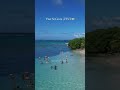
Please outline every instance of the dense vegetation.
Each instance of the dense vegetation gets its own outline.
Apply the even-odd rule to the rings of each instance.
[[[77,49],[81,49],[85,48],[85,38],[83,37],[81,38],[76,38],[72,40],[70,40],[68,46],[73,50]]]
[[[85,37],[79,38],[75,38],[77,39],[70,40],[68,45],[71,49],[75,50],[76,49],[81,49],[86,48],[86,53],[120,53],[120,28],[116,27],[112,27],[114,28],[100,29],[98,29],[92,32],[90,32],[86,33],[86,37],[84,38]],[[85,45],[86,42],[86,47]]]
[[[92,32],[90,32],[86,33],[86,53],[120,53],[120,28],[116,27],[112,27],[114,28],[103,29],[99,29]]]

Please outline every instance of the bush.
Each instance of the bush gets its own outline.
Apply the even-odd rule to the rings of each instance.
[[[85,48],[85,38],[83,37],[81,38],[76,38],[72,40],[69,41],[68,45],[71,49],[75,50],[73,49],[81,49]]]

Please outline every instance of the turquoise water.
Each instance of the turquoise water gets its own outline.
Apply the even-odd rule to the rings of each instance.
[[[36,49],[39,48],[37,49],[41,50],[38,55],[38,51],[36,52],[37,54],[35,61],[35,90],[85,90],[85,57],[76,53],[76,52],[71,51],[66,45],[66,41],[52,41],[51,40],[52,44],[49,42],[48,44],[46,40],[45,44],[44,41],[41,46],[40,41],[37,41],[36,44]],[[40,52],[43,53],[47,54],[48,57],[49,55],[49,63],[44,62],[44,58],[44,54],[40,54]],[[55,66],[55,65],[57,66],[57,70],[51,69],[51,66]],[[68,63],[65,62],[66,57],[67,55]],[[64,52],[62,53],[58,53],[61,49]],[[54,50],[49,52],[51,53],[44,52],[47,51],[52,50],[52,49]],[[61,60],[63,60],[64,62],[65,63],[61,64]],[[40,59],[41,60],[43,61],[43,64],[40,63]],[[41,58],[41,59],[38,58],[39,54]],[[54,48],[55,47],[57,48]]]

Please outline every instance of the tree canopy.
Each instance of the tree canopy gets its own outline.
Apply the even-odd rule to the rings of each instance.
[[[70,40],[68,45],[71,49],[75,50],[76,49],[81,49],[85,48],[85,38],[83,37],[79,38],[76,38],[72,40]]]
[[[103,29],[99,29],[92,32],[90,32],[86,33],[86,52],[89,53],[116,53],[120,52],[120,28],[116,27],[112,27],[114,28]]]

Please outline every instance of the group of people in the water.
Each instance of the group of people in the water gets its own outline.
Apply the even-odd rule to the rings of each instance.
[[[66,57],[65,62],[68,63],[68,59],[66,55]],[[62,59],[61,64],[64,64],[64,61]]]
[[[55,65],[56,66],[51,66],[51,69],[57,70],[57,66]]]
[[[46,63],[50,63],[49,57],[47,55],[46,57],[45,55],[44,60]],[[39,56],[39,59],[39,60],[42,65],[43,63],[42,59],[41,61]]]
[[[66,58],[65,63],[62,59],[61,64],[68,63],[68,58],[67,60]]]
[[[50,63],[50,60],[48,56],[46,56],[45,55],[44,60],[45,61],[41,60],[40,56],[39,58],[40,64],[43,64],[44,61],[47,63]],[[65,60],[61,60],[61,64],[68,63],[68,57],[67,55]],[[52,71],[52,69],[57,70],[57,65],[52,66],[50,67],[51,69]]]
[[[47,55],[46,57],[45,55],[44,60],[46,63],[50,63],[49,57]],[[68,63],[68,58],[67,55],[65,61],[63,60],[61,60],[61,64]],[[39,56],[40,65],[41,64],[43,64],[43,62],[40,58]]]

